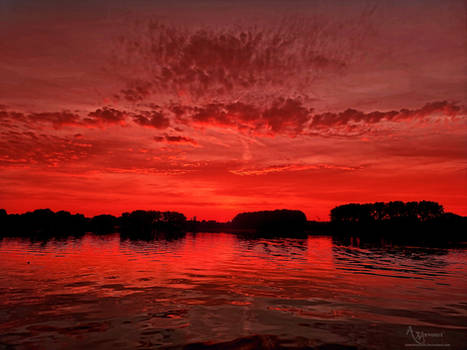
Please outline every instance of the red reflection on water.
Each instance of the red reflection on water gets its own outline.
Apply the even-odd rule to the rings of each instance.
[[[52,241],[45,243],[34,243],[13,239],[3,239],[0,244],[1,285],[32,289],[36,295],[90,291],[103,295],[124,295],[134,293],[134,288],[157,286],[186,289],[202,288],[219,290],[224,289],[246,296],[282,296],[286,294],[299,298],[317,297],[324,298],[331,296],[346,301],[364,297],[373,305],[381,305],[391,302],[404,307],[411,303],[422,301],[427,295],[411,291],[419,289],[431,290],[433,294],[439,293],[432,283],[452,283],[451,278],[456,273],[449,264],[424,267],[424,260],[414,260],[409,257],[394,256],[355,247],[338,247],[333,244],[331,237],[309,237],[305,240],[296,239],[276,240],[243,240],[229,234],[197,234],[175,241],[133,242],[120,240],[118,235],[100,237],[88,236],[78,240]],[[435,278],[431,269],[442,270]],[[428,263],[439,260],[428,256]],[[234,300],[240,306],[246,300]]]
[[[454,315],[465,314],[462,304],[465,298],[466,278],[466,256],[464,251],[422,250],[410,248],[347,246],[338,244],[330,237],[310,236],[306,239],[247,239],[229,234],[188,234],[183,238],[172,241],[121,241],[119,235],[101,236],[87,235],[81,239],[55,240],[39,243],[16,239],[0,239],[0,315],[5,309],[8,313],[5,323],[0,319],[0,330],[16,335],[23,326],[34,335],[46,330],[66,335],[85,331],[74,324],[84,318],[89,332],[106,332],[125,323],[125,335],[137,343],[147,331],[150,336],[167,329],[177,330],[169,342],[203,340],[226,340],[270,330],[274,334],[286,334],[304,337],[311,336],[303,325],[323,327],[323,322],[346,322],[351,326],[337,327],[333,334],[347,337],[349,327],[354,331],[356,319],[360,324],[438,325],[441,319],[445,328],[462,329],[462,319]],[[133,348],[129,339],[126,348]],[[14,313],[20,305],[22,312]],[[330,341],[335,339],[328,334]]]

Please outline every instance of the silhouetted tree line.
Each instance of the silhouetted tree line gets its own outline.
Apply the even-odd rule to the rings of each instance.
[[[208,232],[213,233],[228,232],[232,232],[232,226],[230,222],[218,222],[214,220],[206,220],[198,221],[195,219],[187,221],[187,232]]]
[[[0,209],[0,233],[4,235],[38,235],[76,235],[85,232],[89,225],[88,219],[83,214],[74,214],[64,211],[53,212],[51,209],[40,209],[22,214],[8,214],[4,209]]]
[[[287,233],[291,234],[304,232],[307,221],[305,214],[301,211],[297,210],[292,210],[282,209],[280,210],[249,212],[237,214],[232,221],[232,225],[233,229],[248,230],[254,230],[258,232],[274,234],[279,233]]]
[[[118,218],[118,223],[120,228],[120,232],[125,235],[150,236],[154,234],[163,233],[179,234],[180,233],[186,231],[186,219],[185,215],[177,212],[169,211],[165,212],[137,210],[130,213],[123,213],[121,217]]]
[[[365,237],[389,237],[396,240],[424,242],[437,241],[459,241],[465,239],[465,232],[467,232],[467,218],[451,213],[445,213],[443,206],[438,203],[430,201],[411,202],[393,201],[361,204],[353,203],[339,206],[332,209],[330,213],[331,221],[329,229],[333,234],[358,235]]]
[[[220,223],[212,220],[208,221],[187,220],[183,214],[171,211],[166,212],[137,210],[130,213],[124,213],[118,217],[108,214],[98,215],[88,219],[83,214],[74,214],[64,211],[54,212],[49,209],[40,209],[22,214],[7,214],[5,210],[0,209],[0,234],[5,235],[44,236],[77,235],[92,232],[98,234],[105,234],[119,232],[125,237],[149,238],[160,233],[176,235],[183,232],[229,232],[250,231],[275,234],[280,233],[291,234],[305,231],[307,220],[305,214],[297,210],[285,210],[263,211],[239,214],[229,223]]]
[[[270,236],[274,235],[289,236],[305,233],[327,234],[345,237],[359,236],[371,240],[380,237],[391,238],[392,240],[443,241],[465,241],[465,232],[467,232],[467,218],[451,213],[446,213],[440,204],[428,201],[410,202],[393,201],[385,203],[381,202],[361,204],[352,203],[336,207],[330,211],[331,222],[308,221],[304,213],[298,210],[276,210],[239,213],[231,222],[222,223],[211,220],[207,221],[187,220],[183,214],[172,211],[151,211],[137,210],[130,213],[124,213],[118,217],[107,214],[99,215],[89,218],[81,214],[74,214],[64,211],[53,212],[49,209],[40,209],[22,214],[8,214],[4,209],[0,209],[0,235],[12,235],[42,238],[83,234],[89,232],[104,234],[119,232],[123,238],[151,239],[155,237],[171,238],[178,237],[186,232],[225,232],[244,233]]]
[[[124,213],[119,217],[107,214],[94,216],[93,218],[87,218],[81,214],[74,214],[64,211],[53,212],[51,209],[40,209],[22,214],[8,214],[4,209],[0,209],[0,235],[48,236],[55,236],[78,235],[88,232],[92,232],[98,234],[103,234],[119,232],[129,237],[138,237],[142,236],[146,237],[160,233],[177,234],[185,231],[186,227],[186,219],[184,215],[180,213],[169,211],[166,212],[137,210],[130,213]]]
[[[392,201],[387,203],[381,202],[361,204],[354,203],[338,206],[331,210],[331,222],[358,223],[364,223],[382,221],[404,221],[421,222],[441,217],[444,213],[443,206],[435,202],[430,201],[410,202],[405,203],[401,201]]]

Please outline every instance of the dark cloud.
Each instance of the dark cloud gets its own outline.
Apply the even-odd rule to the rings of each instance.
[[[284,135],[295,136],[300,134],[329,137],[355,137],[365,135],[381,135],[382,122],[392,122],[399,123],[407,121],[428,122],[443,121],[453,121],[459,117],[465,117],[467,113],[467,108],[454,102],[440,101],[428,103],[417,109],[402,109],[398,110],[365,112],[353,109],[348,109],[342,112],[336,113],[329,112],[318,114],[313,114],[313,109],[309,107],[298,98],[277,99],[268,106],[262,108],[257,105],[238,102],[230,104],[216,102],[192,108],[180,106],[171,110],[178,110],[179,120],[186,124],[198,124],[209,126],[236,128],[241,131],[261,135]]]
[[[30,114],[27,117],[29,122],[34,123],[50,123],[54,128],[58,129],[65,126],[74,126],[79,125],[80,121],[80,116],[74,113],[66,111],[56,112],[34,113]]]
[[[325,113],[314,115],[310,127],[311,131],[333,128],[346,128],[349,132],[353,129],[362,129],[357,124],[362,124],[366,125],[379,123],[383,121],[391,121],[416,120],[421,121],[432,116],[439,116],[450,119],[467,114],[466,106],[460,106],[453,102],[443,101],[439,101],[425,104],[422,108],[416,109],[402,109],[398,111],[393,110],[384,112],[376,111],[367,113],[352,109],[348,109],[339,113]]]
[[[93,144],[71,137],[60,137],[52,135],[40,134],[30,131],[21,132],[9,131],[5,131],[1,133],[0,148],[0,166],[6,166],[17,165],[28,166],[43,165],[52,167],[61,165],[67,162],[73,162],[83,160],[87,160],[91,154],[95,151]]]
[[[19,122],[20,123],[25,123],[26,119],[23,113],[11,111],[4,110],[0,110],[0,126],[6,129],[7,128],[16,128]]]
[[[22,123],[25,127],[51,124],[53,128],[58,129],[68,126],[83,127],[103,127],[109,125],[126,125],[126,122],[129,117],[137,124],[143,126],[151,127],[159,129],[167,128],[170,124],[169,118],[165,117],[160,111],[144,111],[136,113],[109,107],[101,107],[92,112],[88,113],[86,117],[82,117],[80,114],[67,111],[57,112],[44,112],[27,114],[22,112],[8,111],[0,110],[0,124],[9,127],[13,127]],[[156,108],[161,109],[157,106],[153,107]]]
[[[290,129],[298,134],[301,132],[304,126],[308,121],[312,110],[305,107],[302,104],[299,100],[288,98],[290,99],[276,101],[271,107],[263,112],[263,118],[267,123],[272,131],[275,133],[279,133],[285,130]]]
[[[54,112],[43,112],[27,113],[12,111],[0,111],[0,121],[10,121],[12,125],[21,123],[27,126],[34,126],[50,124],[53,128],[58,129],[69,126],[82,127],[92,127],[104,125],[119,124],[124,124],[126,117],[129,113],[108,107],[103,107],[89,113],[87,117],[83,118],[80,114],[68,111]]]
[[[305,107],[300,99],[292,99],[278,99],[273,102],[267,108],[262,108],[256,105],[239,102],[225,104],[217,102],[194,108],[188,110],[181,108],[189,117],[184,122],[206,125],[225,127],[234,127],[242,131],[260,134],[282,134],[297,135],[301,132],[311,117],[311,113],[312,109]]]
[[[313,17],[285,17],[271,22],[254,25],[239,25],[222,27],[184,28],[175,25],[154,20],[139,23],[123,33],[118,42],[114,56],[116,69],[122,74],[131,67],[138,67],[137,73],[133,70],[127,72],[127,87],[121,91],[120,96],[131,102],[144,100],[151,94],[167,94],[174,97],[187,95],[196,100],[215,97],[231,102],[241,96],[247,95],[252,98],[263,97],[267,94],[274,94],[273,98],[278,97],[277,92],[287,92],[286,98],[298,93],[305,94],[313,80],[322,74],[342,72],[352,61],[363,37],[368,35],[369,13],[353,21],[339,22],[335,20]]]
[[[98,109],[93,112],[91,112],[87,115],[91,118],[86,118],[83,120],[83,124],[93,125],[94,124],[124,124],[124,122],[128,113],[112,108],[108,107],[104,107]]]
[[[366,135],[370,136],[381,135],[381,131],[391,123],[415,122],[420,123],[433,123],[443,121],[453,121],[467,116],[467,108],[454,102],[444,101],[430,102],[417,109],[407,109],[365,112],[354,109],[347,109],[341,112],[332,112],[313,114],[313,109],[301,98],[296,98],[277,98],[268,104],[239,102],[227,103],[216,101],[211,103],[195,105],[187,105],[172,103],[165,105],[146,104],[142,107],[149,109],[132,112],[110,107],[99,108],[83,117],[79,114],[68,111],[27,113],[5,110],[0,110],[0,126],[5,129],[16,129],[20,126],[29,129],[49,125],[56,129],[67,127],[103,127],[111,125],[126,126],[128,120],[139,126],[157,129],[166,129],[170,127],[180,132],[179,126],[192,127],[215,127],[235,129],[246,134],[262,136],[286,135],[292,137],[300,135],[331,137],[356,137]],[[178,142],[175,138],[172,142]]]
[[[139,80],[135,81],[131,81],[127,83],[128,88],[121,91],[121,96],[117,94],[117,97],[121,97],[126,100],[130,102],[138,102],[143,100],[151,94],[152,84],[148,82]]]
[[[194,146],[198,145],[198,143],[193,139],[188,137],[177,135],[170,135],[166,134],[163,136],[155,136],[154,139],[157,142],[163,142],[171,144],[186,144]]]
[[[399,123],[407,121],[427,122],[437,120],[453,121],[458,117],[467,115],[466,107],[456,103],[447,101],[440,101],[428,103],[417,109],[402,109],[398,110],[365,112],[353,109],[348,109],[342,112],[336,113],[329,112],[318,114],[313,114],[313,108],[307,106],[301,98],[287,99],[280,98],[273,101],[270,105],[264,106],[242,102],[228,103],[215,102],[193,107],[173,104],[168,108],[178,122],[187,125],[201,125],[205,127],[215,127],[234,128],[242,132],[258,135],[286,135],[294,137],[301,134],[313,136],[336,137],[355,137],[365,135],[381,135],[382,122],[392,122]]]
[[[147,127],[150,127],[158,129],[164,129],[170,126],[170,120],[159,111],[152,111],[150,112],[141,112],[141,114],[133,115],[133,120],[136,124]]]
[[[8,110],[0,110],[0,121],[6,126],[10,126],[18,125],[21,123],[27,125],[50,124],[56,129],[61,128],[65,126],[76,126],[80,124],[80,116],[76,114],[69,111],[53,112],[48,112],[26,113]]]

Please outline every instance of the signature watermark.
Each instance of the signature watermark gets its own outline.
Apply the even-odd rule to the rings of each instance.
[[[415,330],[412,326],[408,326],[406,334],[412,342],[404,344],[407,347],[450,347],[450,344],[443,342],[445,335],[444,331],[438,332],[426,332],[422,330]]]

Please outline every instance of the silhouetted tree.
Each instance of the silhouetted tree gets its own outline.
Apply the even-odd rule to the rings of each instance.
[[[175,232],[184,230],[186,223],[186,219],[185,215],[180,213],[171,211],[161,212],[157,219],[158,220],[154,220],[154,227],[156,231],[171,232]]]
[[[1,223],[0,232],[3,234],[12,234],[32,236],[52,236],[76,234],[85,232],[87,220],[82,214],[71,214],[65,211],[54,212],[49,209],[39,209],[32,212],[27,212],[23,214],[12,214],[8,215],[4,214],[0,214],[1,218]]]
[[[437,218],[442,216],[444,212],[443,207],[438,203],[429,201],[413,202],[392,201],[386,203],[378,202],[374,203],[360,204],[353,203],[339,206],[332,209],[330,215],[332,222],[349,223],[367,223],[385,221],[397,221],[406,222],[417,221],[421,222]]]
[[[93,232],[100,234],[112,233],[116,231],[117,219],[115,216],[106,214],[95,216],[90,220],[90,231]]]
[[[240,213],[241,214],[236,215],[232,221],[232,226],[237,229],[255,230],[263,232],[268,232],[272,233],[285,232],[294,233],[303,232],[307,220],[305,214],[298,210],[291,210],[281,209],[283,210],[264,211]]]
[[[347,235],[360,235],[370,238],[384,237],[403,244],[408,242],[420,244],[442,244],[465,241],[465,232],[467,232],[467,218],[450,213],[444,213],[444,209],[440,204],[431,201],[409,202],[394,201],[385,203],[355,204],[355,203],[338,206],[330,211],[331,222],[330,226],[332,234]]]
[[[123,213],[119,219],[121,231],[126,234],[141,235],[147,235],[152,233],[152,226],[154,218],[151,212],[141,210],[137,210],[130,213]]]
[[[130,213],[123,213],[121,217],[118,219],[120,226],[121,232],[130,235],[141,235],[146,236],[155,234],[159,232],[180,232],[185,230],[186,218],[183,214],[169,211],[166,212],[137,210]]]
[[[444,212],[444,208],[439,204],[435,202],[429,201],[422,201],[418,203],[417,212],[418,219],[422,221],[426,221],[432,219],[437,218],[442,216]]]

